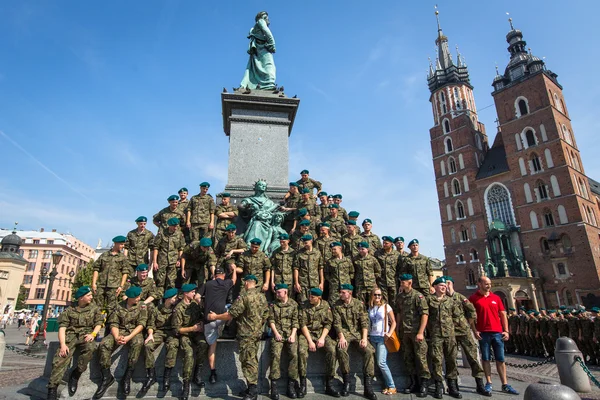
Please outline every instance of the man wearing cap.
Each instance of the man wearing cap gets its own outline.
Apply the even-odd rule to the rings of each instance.
[[[554,343],[551,342],[549,334],[550,328],[550,318],[545,308],[540,308],[539,326],[540,328],[541,341],[545,350],[549,355],[553,353]],[[591,332],[593,335],[593,326]],[[509,320],[509,328],[510,326],[510,318]],[[590,343],[592,338],[590,337]]]
[[[216,209],[215,203],[212,197],[208,192],[210,185],[207,181],[200,184],[200,193],[191,198],[187,214],[187,225],[190,230],[192,238],[192,241],[198,241],[203,237],[211,237],[214,226],[215,209]]]
[[[330,244],[332,255],[330,259],[326,261],[324,270],[325,280],[328,284],[329,293],[328,296],[328,302],[334,306],[339,298],[339,289],[342,283],[352,282],[354,279],[354,266],[351,260],[343,255],[341,242],[335,241]]]
[[[159,228],[158,233],[168,230],[168,221],[173,218],[178,218],[178,225],[184,226],[183,222],[185,218],[184,213],[178,208],[179,202],[179,196],[175,195],[172,195],[168,197],[169,206],[164,208],[157,213],[153,217],[153,224]]]
[[[122,252],[127,238],[123,236],[117,236],[113,238],[113,245],[110,251],[103,253],[94,264],[91,288],[94,293],[96,303],[100,308],[108,310],[108,314],[113,311],[117,304],[119,295],[122,291],[128,276],[130,269],[127,259]]]
[[[296,252],[289,246],[290,240],[288,234],[279,234],[280,247],[276,249],[270,257],[271,265],[271,283],[270,287],[273,292],[275,292],[275,286],[279,283],[284,283],[291,287],[293,286],[293,260]]]
[[[142,388],[142,392],[147,392],[154,382],[156,382],[156,375],[154,351],[163,343],[165,344],[166,352],[164,367],[163,382],[163,391],[167,392],[170,387],[170,379],[172,370],[175,366],[179,344],[179,340],[173,328],[172,319],[174,313],[174,309],[178,301],[177,295],[178,291],[174,288],[167,289],[163,296],[163,303],[157,307],[152,307],[148,309],[147,337],[144,342],[145,364],[147,372],[147,378]]]
[[[296,182],[298,185],[300,190],[305,188],[308,189],[311,196],[314,195],[315,188],[317,192],[321,191],[322,187],[322,183],[309,177],[309,171],[305,169],[300,172],[301,179]]]
[[[299,324],[302,333],[299,337],[299,366],[300,386],[302,394],[306,395],[306,381],[307,367],[309,352],[315,352],[320,349],[325,350],[325,364],[326,394],[335,397],[340,397],[340,393],[332,387],[332,383],[335,376],[336,350],[336,342],[328,335],[332,328],[333,316],[329,303],[322,299],[323,291],[316,287],[310,289],[308,302],[304,304],[299,316]]]
[[[148,270],[149,268],[147,264],[139,264],[136,268],[136,274],[127,281],[125,288],[126,289],[133,286],[139,286],[142,290],[140,297],[140,301],[149,306],[153,306],[153,301],[160,298],[162,295],[162,290],[158,289],[153,279],[148,278]],[[127,296],[123,296],[122,301],[126,300]]]
[[[382,248],[375,251],[374,256],[379,263],[381,269],[380,278],[377,283],[382,292],[383,299],[388,303],[393,303],[395,299],[397,290],[397,266],[400,255],[394,248],[392,236],[382,236],[383,245]]]
[[[559,337],[558,332],[558,325],[557,310],[551,308],[548,312],[548,316],[549,320],[548,321],[549,327],[548,340],[551,345],[549,349],[550,353],[550,356],[554,356],[555,346],[556,341]]]
[[[405,257],[409,255],[409,253],[404,250],[404,241],[405,241],[403,237],[399,236],[394,239],[394,244],[396,248],[396,249],[400,254],[403,257]]]
[[[338,205],[338,214],[344,221],[348,221],[349,217],[349,216],[345,208],[341,206],[343,196],[341,195],[343,194],[334,194],[333,196],[333,200],[334,204]]]
[[[523,350],[519,353],[522,355],[528,355],[531,350],[528,343],[527,336],[527,324],[528,316],[525,311],[525,307],[521,306],[519,308],[519,331],[517,338],[518,343],[519,341],[519,347]]]
[[[64,373],[68,368],[76,348],[80,348],[80,352],[76,367],[71,370],[68,380],[68,387],[69,395],[73,396],[77,390],[79,377],[86,370],[96,348],[95,338],[103,325],[104,319],[100,309],[93,301],[92,289],[88,286],[82,286],[76,292],[74,297],[77,304],[66,309],[59,317],[59,330],[58,334],[59,346],[52,363],[52,370],[48,385],[48,400],[57,400],[57,389],[62,380]]]
[[[214,242],[215,244],[224,237],[226,236],[226,229],[228,225],[234,222],[237,217],[239,213],[237,206],[231,204],[231,197],[230,193],[224,192],[217,196],[221,197],[221,202],[217,207],[216,205],[215,213],[217,220],[215,227]]]
[[[204,317],[202,308],[198,302],[200,296],[196,295],[197,285],[190,283],[182,285],[181,289],[183,293],[182,299],[175,307],[172,319],[172,327],[179,336],[180,346],[184,353],[182,373],[183,385],[183,393],[182,398],[185,400],[189,399],[190,389],[190,382],[193,376],[194,383],[201,388],[205,387],[202,378],[202,369],[203,363],[207,356],[207,349],[208,347],[203,334],[203,321]],[[194,361],[196,361],[195,370],[194,367]]]
[[[100,399],[115,380],[110,371],[112,361],[111,356],[114,350],[121,346],[129,345],[127,366],[122,381],[123,394],[128,395],[130,391],[130,384],[135,365],[138,360],[144,341],[142,332],[147,323],[148,316],[146,307],[139,304],[140,296],[143,290],[139,287],[133,286],[125,291],[127,297],[126,301],[119,303],[113,313],[108,317],[107,324],[110,330],[110,334],[103,339],[99,347],[99,359],[102,375],[102,381],[97,391],[94,395],[94,399]]]
[[[238,274],[242,274],[243,276],[250,275],[256,276],[258,280],[258,287],[262,292],[266,292],[269,290],[271,267],[271,262],[265,253],[260,250],[260,247],[262,243],[261,239],[257,238],[250,239],[250,248],[241,254],[239,257],[237,265],[237,270]]]
[[[321,220],[320,209],[315,200],[314,196],[309,189],[305,188],[299,190],[301,197],[300,201],[297,208],[306,208],[309,214],[315,219]]]
[[[508,353],[513,354],[518,352],[518,346],[517,339],[519,324],[519,318],[516,312],[516,308],[510,307],[508,309],[508,322],[510,338],[505,345],[505,351]]]
[[[183,233],[187,243],[191,242],[191,238],[189,229],[187,226],[187,212],[189,207],[188,190],[186,187],[182,187],[178,192],[179,198],[178,206],[178,210],[183,214],[183,219],[179,222],[181,222],[182,233]]]
[[[161,291],[176,286],[177,275],[177,271],[181,266],[181,259],[183,251],[185,247],[185,239],[180,229],[178,229],[179,221],[176,217],[168,220],[168,229],[158,233],[155,239],[154,247],[152,257],[152,265],[154,273],[154,278],[158,287]]]
[[[181,267],[182,277],[186,282],[195,284],[199,287],[203,285],[206,280],[211,279],[214,275],[214,271],[217,264],[217,259],[212,248],[212,239],[205,237],[198,242],[193,242],[188,246],[184,250],[181,261]]]
[[[283,227],[286,232],[291,232],[294,226],[297,211],[300,207],[301,196],[299,192],[299,187],[298,183],[294,182],[289,182],[289,190],[286,194],[284,198],[283,204],[279,210],[286,213],[284,218]]]
[[[357,235],[358,233],[359,235],[362,233],[359,222],[358,223],[358,218],[360,214],[358,211],[352,211],[348,212],[348,218],[346,221],[346,222],[350,221],[354,221],[355,223]]]
[[[137,228],[128,232],[124,248],[124,254],[127,258],[132,273],[139,264],[149,264],[149,251],[153,248],[154,234],[150,231],[146,229],[147,219],[145,216],[140,216],[135,221],[137,225]]]
[[[409,274],[413,276],[413,288],[420,292],[426,296],[434,292],[431,284],[434,280],[433,273],[429,257],[419,253],[419,243],[418,239],[412,239],[409,243],[409,247],[412,253],[407,256],[399,258],[400,265],[396,268],[399,274]]]
[[[399,277],[400,283],[399,292],[396,299],[396,321],[401,321],[398,327],[398,332],[401,336],[401,342],[404,349],[404,364],[410,377],[409,386],[404,389],[403,393],[408,394],[417,392],[417,397],[422,398],[427,397],[428,381],[431,376],[428,368],[427,357],[427,352],[428,348],[425,340],[424,333],[428,320],[429,308],[427,300],[423,294],[412,288],[413,278],[411,274],[401,274]]]
[[[231,265],[236,265],[238,257],[247,249],[247,245],[241,236],[237,236],[236,233],[237,228],[235,224],[229,224],[225,229],[225,237],[220,240],[219,241],[215,249],[215,254],[217,258],[217,265],[221,266],[225,271],[229,271]]]
[[[354,260],[358,255],[358,244],[363,241],[363,237],[358,234],[358,228],[355,221],[350,220],[346,222],[346,228],[347,232],[341,239],[344,255],[352,260]]]
[[[533,310],[529,310],[530,317],[528,321],[527,327],[528,339],[531,350],[532,349],[534,357],[539,357],[543,356],[543,345],[541,342],[539,327],[539,321],[537,316],[535,315],[537,312]]]
[[[294,280],[294,287],[297,294],[297,299],[300,303],[304,303],[308,298],[310,288],[315,287],[319,287],[322,291],[324,287],[324,275],[323,271],[324,265],[321,255],[317,250],[313,248],[313,236],[308,234],[301,237],[304,246],[296,254],[293,262]]]
[[[260,339],[263,331],[263,327],[268,317],[269,313],[268,305],[265,297],[257,287],[258,279],[255,275],[248,275],[244,277],[245,289],[227,312],[217,314],[213,312],[209,313],[208,317],[208,321],[236,319],[238,326],[237,335],[237,339],[239,343],[239,359],[242,367],[242,371],[247,383],[248,387],[244,394],[243,400],[256,400],[258,397],[258,352]]]
[[[295,251],[299,251],[303,246],[302,237],[306,235],[310,235],[314,237],[313,233],[311,233],[310,228],[311,222],[308,220],[302,220],[299,224],[299,229],[293,230],[290,236],[290,245]]]
[[[330,235],[330,225],[325,222],[319,224],[319,237],[314,241],[314,245],[321,254],[322,258],[325,262],[331,258],[332,256],[330,244],[336,240]]]
[[[368,307],[368,303],[371,290],[377,286],[377,282],[381,279],[381,266],[375,257],[370,254],[370,245],[368,241],[363,241],[358,244],[358,256],[353,260],[354,270],[354,275],[356,286],[356,298],[362,302],[365,307]]]
[[[587,311],[584,311],[580,313],[581,319],[580,321],[581,325],[581,335],[582,351],[584,358],[589,360],[589,364],[593,365],[597,365],[596,357],[593,340],[594,330],[594,324]]]
[[[364,396],[371,400],[376,400],[377,398],[372,388],[372,379],[374,375],[374,356],[375,350],[368,340],[369,318],[362,302],[352,297],[353,287],[350,283],[344,283],[340,285],[339,298],[333,309],[333,323],[338,337],[337,346],[337,357],[343,377],[343,388],[341,393],[344,397],[348,396],[349,390],[349,386],[350,364],[348,352],[348,347],[354,343],[363,357],[363,372]]]
[[[560,310],[561,311],[557,313],[557,319],[558,317],[557,324],[558,336],[561,337],[568,337],[569,335],[569,328],[568,321],[566,317],[569,313],[569,312],[570,311],[565,308]],[[565,306],[560,306],[563,307]]]
[[[284,283],[278,283],[275,287],[276,299],[269,308],[268,324],[272,331],[272,336],[270,344],[270,371],[269,378],[271,381],[271,400],[279,400],[279,394],[277,382],[281,375],[280,366],[281,354],[284,347],[288,357],[288,364],[287,368],[288,374],[287,396],[290,398],[296,398],[301,394],[298,382],[298,343],[297,339],[298,321],[298,304],[288,296],[288,285]]]
[[[292,228],[292,232],[295,232],[303,221],[309,221],[309,233],[316,237],[317,226],[320,222],[320,219],[309,213],[307,208],[302,207],[297,210],[296,215],[297,213],[297,218]]]
[[[380,238],[376,234],[372,232],[372,220],[367,218],[368,219],[363,220],[362,226],[365,231],[360,234],[363,238],[363,241],[367,241],[370,246],[370,253],[373,254],[378,249],[382,248],[382,244]]]
[[[328,206],[329,206],[328,196],[327,192],[321,191],[319,191],[317,196],[318,196],[320,202],[318,205],[319,210],[319,214],[321,217],[321,219],[324,219],[328,214],[329,216],[329,210]]]
[[[329,215],[322,221],[330,224],[330,234],[334,239],[340,241],[346,229],[345,221],[339,214],[339,206],[336,204],[329,204]]]

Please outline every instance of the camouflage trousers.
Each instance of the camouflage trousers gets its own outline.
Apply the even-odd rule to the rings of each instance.
[[[368,308],[368,304],[370,299],[370,294],[373,287],[372,287],[361,286],[357,288],[355,295],[355,297],[361,301],[366,308]]]
[[[404,353],[404,361],[409,375],[417,375],[422,378],[426,379],[430,379],[431,376],[429,370],[427,360],[427,354],[428,346],[426,341],[416,342],[416,333],[403,333],[402,346]]]
[[[112,362],[111,357],[113,352],[120,346],[112,334],[110,334],[104,338],[100,344],[99,349],[99,360],[101,368],[110,368]],[[138,332],[127,344],[129,348],[127,367],[134,367],[138,359],[142,349],[144,340],[142,334]],[[121,332],[119,333],[125,335],[127,332]]]
[[[484,372],[478,356],[478,347],[473,338],[470,332],[466,335],[459,335],[455,337],[457,345],[461,347],[463,353],[467,359],[472,373],[472,377],[477,378],[484,378]]]
[[[159,267],[157,271],[155,271],[155,280],[157,288],[164,290],[171,288],[175,288],[177,279],[178,269],[173,265],[163,265],[159,264]]]
[[[448,379],[457,379],[458,375],[457,364],[457,343],[454,336],[450,336],[448,337],[432,337],[430,342],[429,349],[432,362],[432,376],[437,381],[443,381],[444,377],[442,363],[445,362],[446,372],[445,377]]]
[[[115,309],[119,301],[119,299],[116,293],[117,288],[97,287],[96,293],[94,295],[94,299],[96,303],[102,310],[106,310],[108,315]]]
[[[382,295],[383,299],[386,303],[393,304],[395,300],[397,291],[395,286],[383,286],[379,288],[382,290]]]
[[[187,269],[186,273],[188,276],[186,280],[185,279],[185,283],[189,283],[196,284],[199,289],[205,282],[206,282],[207,278],[205,274],[205,270],[204,266],[199,268]]]
[[[326,335],[324,347],[320,348],[325,351],[325,360],[326,364],[325,369],[327,378],[332,378],[335,376],[336,350],[336,342],[330,337]],[[301,377],[305,377],[307,373],[307,366],[309,354],[309,345],[307,339],[302,335],[298,338],[299,352],[299,374]],[[313,342],[316,344],[318,338],[312,337]]]
[[[595,359],[596,355],[595,354],[594,344],[591,337],[590,339],[585,339],[580,341],[579,343],[580,345],[580,349],[585,360],[588,356],[591,359]]]
[[[212,233],[208,228],[210,224],[202,224],[192,223],[192,225],[190,229],[191,239],[192,242],[197,241],[199,241],[201,238],[208,237],[210,238]]]
[[[516,340],[515,342],[517,349],[520,354],[522,354],[528,349],[528,345],[524,335],[520,333],[519,332],[516,336]]]
[[[537,336],[533,335],[528,337],[528,341],[530,344],[530,348],[539,354],[542,354],[544,351],[543,342],[541,336]]]
[[[153,333],[154,340],[144,344],[145,364],[146,369],[154,368],[155,361],[154,352],[164,342],[166,351],[165,364],[165,368],[172,368],[175,366],[179,345],[179,339],[173,335],[164,332],[160,330],[155,330]]]
[[[288,356],[288,377],[295,380],[298,379],[298,339],[292,343],[288,341],[277,342],[274,337],[270,339],[270,370],[269,379],[274,380],[279,379],[281,375],[281,371],[280,364],[282,351],[284,348]]]
[[[547,333],[542,336],[544,345],[546,351],[549,355],[553,355],[554,353],[555,341],[553,341],[552,336]],[[592,345],[592,350],[593,348],[593,342],[589,344]]]
[[[52,364],[52,370],[48,386],[51,387],[57,387],[61,382],[65,372],[68,368],[70,364],[77,347],[81,350],[77,362],[77,368],[80,372],[84,372],[92,358],[97,346],[95,341],[90,342],[86,342],[83,339],[84,334],[80,340],[75,337],[67,337],[66,344],[69,349],[69,353],[64,357],[59,356],[60,346],[56,351]]]
[[[179,341],[181,349],[184,353],[182,376],[184,381],[189,381],[191,378],[194,371],[194,361],[196,361],[201,368],[204,362],[207,358],[208,346],[205,340],[203,332],[194,332],[187,335],[189,336],[181,336]]]
[[[339,347],[339,341],[336,349],[337,353],[337,358],[340,364],[340,367],[342,374],[346,374],[350,373],[350,363],[348,351],[349,347],[354,344],[355,346],[363,356],[363,374],[370,377],[374,377],[374,358],[375,350],[369,341],[367,341],[367,345],[364,349],[359,345],[361,338],[358,334],[344,332],[344,336],[348,344],[347,348],[343,349]]]
[[[248,385],[256,385],[258,382],[258,351],[260,342],[260,338],[244,338],[239,340],[239,360],[241,364],[243,374],[246,380]]]

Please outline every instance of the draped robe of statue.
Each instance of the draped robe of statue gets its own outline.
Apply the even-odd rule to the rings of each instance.
[[[276,71],[273,54],[275,51],[275,40],[268,26],[268,17],[264,17],[259,19],[251,30],[248,37],[250,40],[248,51],[249,59],[241,85],[242,88],[271,90],[276,88],[275,81],[276,75]]]
[[[271,245],[273,241],[278,239],[283,214],[279,210],[279,205],[273,202],[266,194],[266,182],[262,181],[258,181],[255,185],[255,195],[243,199],[241,203],[241,208],[248,210],[250,212],[251,218],[247,226],[244,236],[245,242],[249,244],[252,239],[257,238],[262,241],[260,250],[269,255],[273,247]]]

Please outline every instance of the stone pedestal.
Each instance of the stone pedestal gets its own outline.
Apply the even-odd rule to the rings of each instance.
[[[288,98],[285,94],[268,91],[255,90],[248,93],[242,90],[232,93],[221,93],[224,132],[229,138],[230,143],[229,150],[228,179],[225,191],[232,194],[232,203],[238,203],[241,199],[254,194],[254,182],[260,179],[266,180],[268,187],[267,193],[274,201],[282,198],[288,189],[289,148],[288,139],[291,132],[300,100],[296,98]]]

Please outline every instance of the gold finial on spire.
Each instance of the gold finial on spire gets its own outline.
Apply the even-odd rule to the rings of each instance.
[[[437,3],[434,8],[435,8],[435,13],[437,22],[438,30],[441,30],[440,22],[439,17],[439,13]]]
[[[512,18],[510,17],[508,19],[511,29],[512,30],[514,30],[514,27],[512,22]],[[510,14],[509,12],[506,12],[506,15],[510,16]]]

